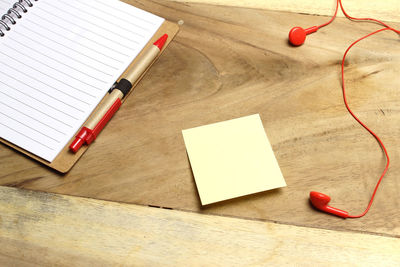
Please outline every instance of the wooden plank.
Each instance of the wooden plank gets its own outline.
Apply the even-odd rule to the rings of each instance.
[[[332,16],[334,11],[335,1],[337,0],[304,0],[300,1],[286,0],[217,0],[172,0],[178,2],[183,2],[187,4],[193,3],[197,3],[217,5],[264,9],[279,11],[284,11],[296,13],[319,15]],[[347,13],[355,17],[372,17],[379,20],[388,21],[400,22],[400,6],[398,0],[388,0],[382,1],[376,0],[372,1],[356,0],[343,0],[342,2]],[[314,26],[312,25],[302,25],[302,21],[298,21],[298,25],[307,26]],[[338,17],[344,17],[343,13],[338,12]],[[322,17],[320,21],[324,21]]]
[[[321,18],[314,16],[267,11],[263,10],[176,3],[143,0],[135,2],[140,7],[166,17],[170,21],[184,20],[179,34],[99,137],[69,174],[64,176],[57,174],[3,146],[0,149],[0,184],[15,187],[116,201],[159,206],[206,213],[276,221],[284,223],[331,229],[345,229],[381,233],[400,236],[398,201],[400,166],[398,147],[400,147],[398,74],[400,70],[400,49],[396,35],[385,32],[361,43],[350,53],[346,74],[350,104],[356,113],[379,134],[387,146],[392,157],[392,164],[369,214],[359,220],[344,220],[314,211],[308,203],[308,191],[317,190],[331,195],[333,206],[347,210],[353,214],[361,212],[365,207],[384,164],[382,152],[375,141],[349,116],[343,104],[339,79],[339,64],[345,48],[358,37],[378,27],[372,24],[353,24],[344,19],[338,19],[332,27],[321,29],[319,33],[308,37],[307,43],[298,49],[287,45],[287,30],[300,21],[311,26]],[[183,129],[244,116],[259,112],[287,183],[287,188],[245,197],[204,207],[200,205],[181,133]]]
[[[122,204],[7,188],[0,188],[0,264],[8,266],[38,265],[43,266],[69,266],[73,265],[102,266],[114,265],[155,266],[159,265],[166,266],[279,266],[295,264],[301,266],[315,265],[334,266],[398,266],[400,262],[400,239],[380,236],[308,228],[264,222],[214,216],[201,215],[177,211]]]

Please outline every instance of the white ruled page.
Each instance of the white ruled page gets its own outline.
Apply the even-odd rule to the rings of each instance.
[[[54,159],[79,129],[113,84],[143,48],[163,23],[163,19],[117,0],[39,0],[35,2],[31,0],[33,4],[23,16],[0,41],[0,137],[50,162]]]
[[[0,17],[7,13],[7,11],[11,8],[12,8],[14,3],[18,1],[16,0],[0,0]]]

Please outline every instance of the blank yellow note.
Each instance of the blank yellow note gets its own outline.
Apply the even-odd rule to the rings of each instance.
[[[263,191],[286,186],[286,184],[264,129],[259,114],[254,115],[186,130],[182,131],[186,147],[200,197],[202,205],[204,205]]]

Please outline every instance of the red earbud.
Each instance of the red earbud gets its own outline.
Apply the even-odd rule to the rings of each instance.
[[[316,26],[311,27],[306,29],[304,29],[300,27],[295,27],[290,30],[289,35],[289,40],[291,44],[295,46],[299,46],[303,44],[306,38],[306,35],[316,32],[319,28]]]
[[[335,208],[327,205],[330,201],[330,197],[327,195],[317,192],[313,191],[311,192],[310,193],[310,200],[313,206],[316,208],[325,212],[333,214],[337,216],[345,218],[349,217],[349,216],[348,212]]]

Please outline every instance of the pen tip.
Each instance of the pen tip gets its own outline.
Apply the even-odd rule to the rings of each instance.
[[[165,34],[157,40],[154,44],[156,46],[157,46],[161,51],[166,42],[168,38],[168,34]]]

